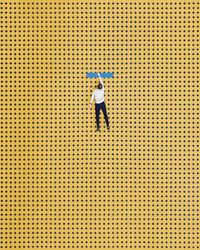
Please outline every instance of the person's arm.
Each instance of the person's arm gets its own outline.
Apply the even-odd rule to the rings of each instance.
[[[90,106],[92,106],[92,104],[94,97],[94,90],[93,93],[91,97]]]
[[[104,89],[104,85],[102,79],[100,75],[100,73],[97,73],[99,77],[101,83]]]

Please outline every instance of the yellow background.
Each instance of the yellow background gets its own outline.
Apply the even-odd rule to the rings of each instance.
[[[1,173],[1,204],[0,245],[1,249],[65,249],[69,248],[82,249],[195,249],[199,248],[199,12],[200,2],[194,1],[92,1],[0,1],[0,7],[1,117]],[[89,105],[92,92],[98,81],[86,78],[86,72],[114,72],[114,79],[104,79],[105,89],[105,100],[112,131],[108,132],[101,112],[101,133],[95,133],[95,122],[94,103],[91,109]]]

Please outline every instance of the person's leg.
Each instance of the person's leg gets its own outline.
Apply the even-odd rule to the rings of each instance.
[[[103,102],[101,106],[104,116],[106,123],[106,124],[109,129],[109,123],[107,113],[105,102]]]
[[[99,104],[95,104],[95,109],[96,117],[97,131],[100,127],[99,126],[99,121],[100,109],[100,105]]]

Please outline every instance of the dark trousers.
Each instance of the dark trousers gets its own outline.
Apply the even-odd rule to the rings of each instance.
[[[101,102],[103,103],[97,104],[95,103],[96,120],[97,126],[97,130],[99,127],[99,120],[100,110],[102,109],[104,116],[107,126],[108,128],[109,124],[108,118],[107,114],[105,102]]]

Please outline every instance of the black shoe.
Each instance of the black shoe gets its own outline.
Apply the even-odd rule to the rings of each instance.
[[[99,128],[95,130],[97,131],[95,132],[100,132],[100,128]]]

